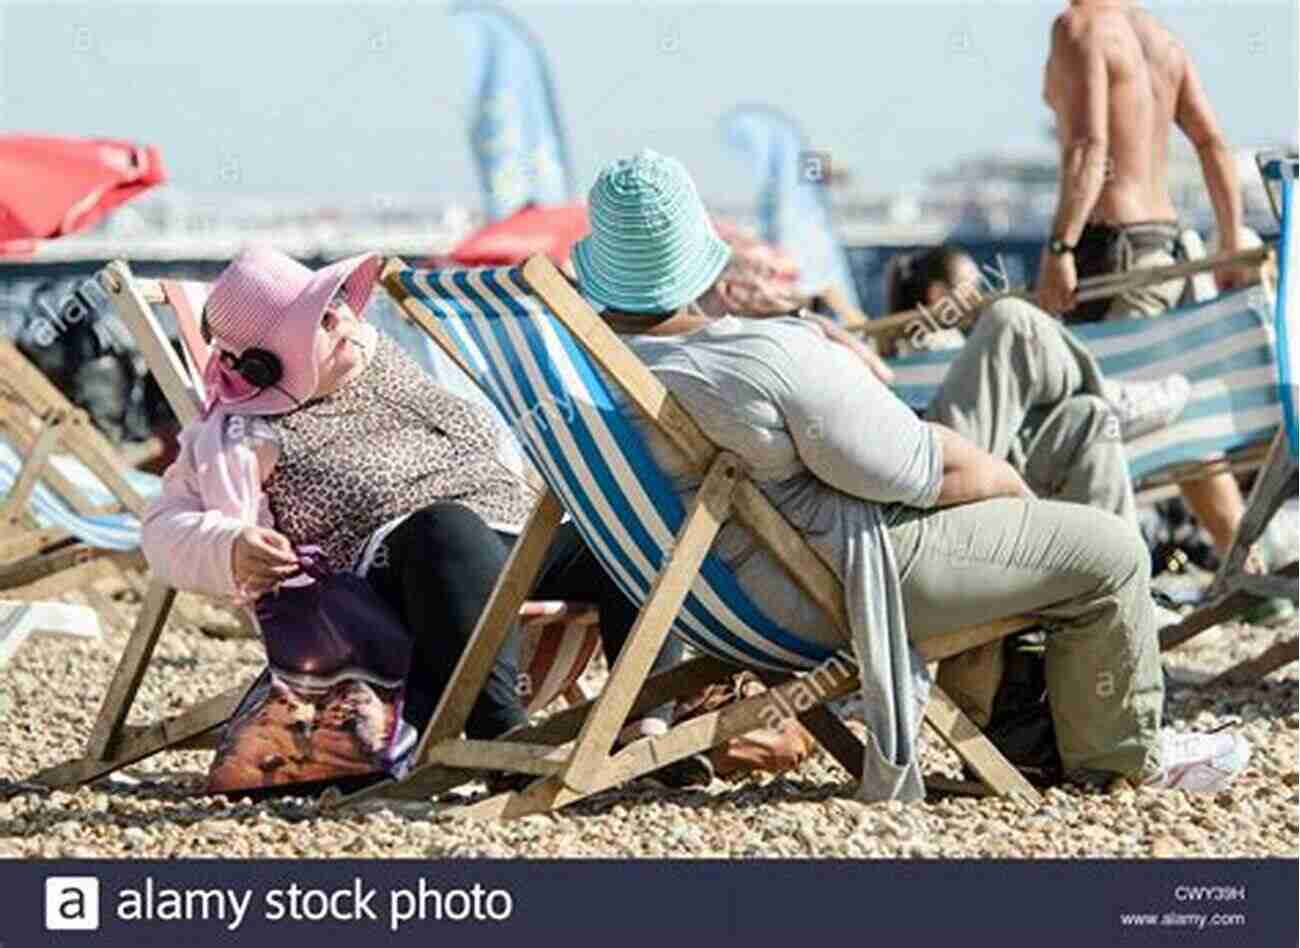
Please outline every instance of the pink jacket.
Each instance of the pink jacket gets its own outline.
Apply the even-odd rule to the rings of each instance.
[[[164,472],[161,493],[147,508],[142,525],[142,549],[154,576],[179,589],[248,602],[234,580],[232,555],[235,538],[247,525],[275,526],[262,486],[258,459],[250,442],[241,436],[241,415],[219,406],[206,417],[187,425],[180,434],[179,458]]]

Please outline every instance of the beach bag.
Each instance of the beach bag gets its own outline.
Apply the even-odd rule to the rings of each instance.
[[[735,779],[754,772],[781,773],[795,769],[811,755],[816,746],[814,738],[794,716],[783,719],[779,727],[761,727],[731,739],[707,752],[717,777]],[[766,686],[751,672],[735,673],[727,682],[708,686],[690,698],[678,702],[674,715],[674,723],[679,723],[767,691]]]
[[[402,717],[413,644],[397,613],[359,576],[350,572],[322,573],[309,554],[303,559],[307,580],[285,584],[257,601],[255,610],[268,656],[268,667],[241,703],[227,727],[208,776],[208,793],[256,791],[311,792],[345,780],[351,785],[403,773],[416,739],[415,731]]]
[[[1050,786],[1061,782],[1063,773],[1047,691],[1045,664],[1045,631],[1031,628],[941,663],[938,682],[963,709],[995,747],[1035,785]]]

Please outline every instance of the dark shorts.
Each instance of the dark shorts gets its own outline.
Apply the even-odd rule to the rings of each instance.
[[[1075,252],[1076,270],[1079,281],[1092,277],[1128,272],[1139,258],[1157,252],[1165,252],[1175,259],[1181,258],[1180,225],[1175,221],[1151,221],[1119,225],[1088,223],[1082,233]],[[1068,322],[1089,322],[1103,319],[1111,308],[1113,299],[1105,298],[1082,303],[1065,316]]]

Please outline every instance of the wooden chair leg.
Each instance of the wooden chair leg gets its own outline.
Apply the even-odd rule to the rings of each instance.
[[[179,715],[145,726],[123,729],[108,755],[96,756],[90,753],[47,769],[31,777],[29,781],[52,789],[86,783],[128,766],[164,750],[196,747],[199,739],[207,736],[230,719],[253,682],[247,682],[199,703]]]
[[[1297,473],[1296,464],[1290,459],[1286,433],[1279,428],[1269,448],[1267,458],[1257,476],[1229,551],[1224,558],[1207,594],[1207,599],[1217,598],[1227,593],[1231,580],[1242,572],[1253,545],[1261,536],[1272,518],[1295,487]]]
[[[107,757],[124,724],[169,614],[177,591],[155,579],[150,584],[138,619],[102,703],[100,711],[86,746],[86,757],[97,761]]]
[[[723,452],[714,460],[674,541],[670,557],[658,575],[593,710],[584,723],[572,756],[558,779],[570,789],[590,791],[668,633],[685,600],[716,535],[730,512],[732,494],[743,471],[735,457]]]
[[[1164,627],[1159,633],[1161,651],[1168,651],[1181,645],[1207,629],[1231,619],[1242,612],[1258,600],[1248,592],[1238,589],[1224,597],[1198,609],[1183,618],[1178,624]],[[1297,575],[1297,563],[1294,562],[1275,571],[1270,576],[1277,578],[1288,578],[1295,584]]]
[[[327,792],[320,801],[323,808],[347,807],[377,799],[422,800],[468,782],[475,777],[472,772],[430,764],[415,768],[400,780],[384,781],[347,796]],[[628,713],[635,716],[671,700],[691,694],[710,684],[725,680],[736,668],[707,655],[680,664],[650,677]],[[510,740],[516,743],[535,743],[556,747],[574,740],[596,702],[589,699],[577,705],[558,711],[539,723],[511,733]]]
[[[57,413],[52,413],[43,420],[43,427],[30,451],[24,459],[14,483],[0,507],[0,522],[15,522],[20,513],[25,509],[39,479],[63,433],[63,417]]]
[[[118,555],[111,551],[95,549],[74,541],[29,557],[19,563],[0,569],[0,590],[23,590],[22,595],[31,597],[35,589],[48,598],[78,587],[87,568]]]
[[[799,721],[828,753],[856,780],[860,780],[863,772],[864,744],[826,704],[819,704],[798,715]],[[791,676],[770,672],[757,672],[758,676],[769,689],[790,681]]]
[[[948,795],[976,796],[981,797],[992,796],[993,792],[984,784],[978,781],[961,780],[931,775],[925,777],[924,781],[927,791]]]
[[[855,780],[861,780],[863,772],[864,743],[827,707],[820,705],[799,715],[798,719],[817,741],[849,774]]]
[[[1249,684],[1258,681],[1269,674],[1300,658],[1300,640],[1293,636],[1276,642],[1258,656],[1244,661],[1223,672],[1208,682],[1209,686],[1224,684],[1236,685]]]
[[[779,718],[802,715],[852,691],[856,686],[856,674],[852,664],[833,658],[811,672],[794,677],[762,693],[679,723],[664,734],[635,741],[607,759],[586,787],[578,789],[566,785],[560,776],[542,778],[519,792],[497,795],[455,812],[470,819],[507,819],[557,809],[600,791],[615,786],[712,747]]]
[[[934,685],[931,689],[930,700],[925,712],[925,719],[975,773],[985,785],[998,795],[1019,796],[1035,804],[1042,803],[1041,796],[1023,775],[1006,759],[940,687]]]
[[[18,518],[7,520],[0,519],[0,529],[4,529],[4,536],[0,538],[0,567],[17,563],[24,559],[36,555],[70,539],[70,534],[58,528],[44,528],[28,526]]]

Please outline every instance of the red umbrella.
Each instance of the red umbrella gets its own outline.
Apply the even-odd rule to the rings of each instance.
[[[11,249],[31,248],[33,239],[61,237],[91,226],[114,208],[165,179],[158,149],[113,139],[79,139],[42,136],[0,135],[0,253],[8,242]]]
[[[580,205],[539,206],[530,205],[501,220],[488,225],[467,238],[451,252],[452,261],[463,266],[500,266],[518,263],[535,254],[544,253],[558,264],[564,264],[574,243],[589,232],[586,208]]]

